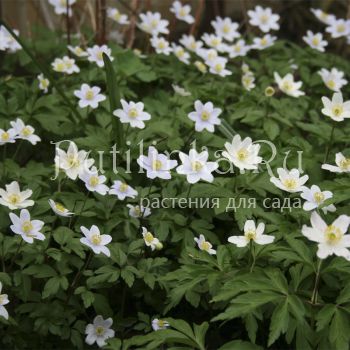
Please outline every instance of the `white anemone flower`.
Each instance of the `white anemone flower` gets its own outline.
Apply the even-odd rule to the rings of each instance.
[[[169,323],[165,320],[160,319],[156,318],[152,320],[152,327],[154,331],[163,330],[168,328],[169,327]]]
[[[92,192],[96,192],[101,195],[106,195],[109,191],[109,187],[104,184],[107,180],[105,176],[103,175],[99,175],[98,172],[97,168],[95,166],[90,169],[85,169],[80,175],[79,173],[79,178],[84,182],[87,189]]]
[[[89,229],[83,226],[80,227],[81,232],[86,236],[82,238],[81,237],[80,242],[85,245],[92,249],[95,254],[99,254],[101,253],[107,256],[108,257],[110,257],[110,250],[105,246],[108,244],[112,241],[112,237],[110,235],[102,234],[101,236],[99,228],[95,225],[91,225],[93,226]]]
[[[197,244],[198,248],[203,251],[205,251],[209,254],[211,255],[215,255],[216,254],[216,250],[214,249],[212,249],[212,245],[208,240],[207,242],[204,235],[200,234],[199,238],[195,237],[194,240]]]
[[[158,12],[153,13],[149,11],[145,12],[147,13],[142,13],[139,15],[141,19],[141,23],[138,24],[139,28],[145,32],[153,36],[156,36],[160,34],[168,34],[169,32],[168,28],[169,22],[170,21],[162,19],[160,13]]]
[[[166,179],[171,179],[171,175],[170,170],[177,166],[177,160],[170,160],[168,156],[159,153],[154,146],[150,146],[148,150],[148,156],[140,155],[137,162],[141,167],[147,171],[147,177],[151,179],[157,178]]]
[[[286,94],[292,97],[299,97],[306,94],[304,92],[300,90],[302,83],[301,81],[298,82],[294,82],[294,78],[292,74],[288,74],[282,78],[277,72],[274,72],[274,77],[277,84],[280,90]]]
[[[216,35],[212,34],[205,33],[202,35],[202,39],[207,46],[216,50],[219,52],[225,52],[227,47],[228,46],[224,43],[222,38]]]
[[[97,346],[101,348],[107,344],[106,342],[109,338],[113,338],[115,334],[114,330],[111,329],[113,322],[112,318],[107,318],[105,321],[102,316],[98,314],[94,319],[92,324],[87,324],[85,331],[86,337],[85,341],[88,345],[92,345],[96,342]]]
[[[189,64],[190,62],[190,55],[189,53],[185,51],[183,47],[172,43],[172,51],[175,56],[182,62],[186,64]]]
[[[149,207],[139,206],[140,205],[133,206],[135,205],[127,204],[129,205],[125,205],[129,208],[129,214],[131,217],[138,218],[143,218],[147,217],[151,215],[151,211]]]
[[[227,142],[225,144],[225,149],[227,150],[222,152],[222,156],[226,158],[230,161],[237,167],[241,170],[245,169],[250,170],[257,169],[259,164],[262,162],[262,157],[259,156],[260,146],[259,144],[254,144],[251,138],[247,137],[242,140],[241,136],[237,134],[234,137],[231,143]]]
[[[328,44],[329,43],[325,40],[323,40],[323,36],[322,33],[313,33],[312,31],[308,30],[306,36],[303,36],[303,40],[312,48],[317,50],[321,52],[325,52],[325,48]]]
[[[170,9],[170,12],[174,13],[176,18],[185,22],[189,24],[192,24],[194,21],[194,17],[190,14],[191,10],[191,6],[189,5],[184,5],[179,1],[174,1]]]
[[[327,97],[322,97],[322,101],[324,108],[321,110],[323,114],[329,117],[333,120],[338,122],[343,121],[347,118],[350,118],[350,101],[343,101],[343,97],[341,92],[337,92],[333,94],[332,100],[331,100]]]
[[[172,52],[172,48],[171,48],[169,43],[164,37],[160,37],[154,36],[150,39],[151,45],[154,49],[155,49],[156,53],[161,54],[168,55]]]
[[[206,49],[202,48],[197,50],[197,55],[201,57],[205,62],[208,65],[214,61],[219,57],[220,57],[218,53],[215,49]]]
[[[1,294],[2,290],[2,284],[0,281],[0,316],[4,317],[7,321],[8,320],[9,316],[8,312],[4,306],[5,305],[9,303],[8,295],[6,294]]]
[[[209,63],[208,62],[209,68],[209,72],[213,74],[218,75],[222,77],[224,77],[232,74],[232,72],[227,69],[226,68],[227,59],[222,57],[217,57],[215,60]]]
[[[191,149],[188,155],[182,152],[179,152],[179,156],[183,164],[177,167],[177,172],[182,175],[186,175],[187,181],[191,184],[197,183],[198,181],[203,180],[209,182],[213,182],[214,177],[211,173],[218,168],[218,164],[215,162],[208,162],[209,153],[206,151],[199,153],[194,149]]]
[[[28,141],[33,145],[36,145],[36,143],[41,141],[40,137],[34,134],[35,130],[32,126],[28,125],[25,125],[23,121],[19,118],[18,118],[14,121],[10,122],[11,125],[16,132],[17,136],[16,138]]]
[[[336,18],[334,15],[330,14],[329,14],[325,12],[320,9],[318,9],[310,8],[311,12],[315,15],[315,17],[325,24],[329,24],[333,22]]]
[[[197,60],[197,61],[194,62],[194,66],[203,74],[207,73],[207,66],[202,62]]]
[[[63,62],[65,66],[65,71],[63,71],[67,74],[79,73],[80,71],[79,67],[76,65],[75,61],[76,60],[67,56],[64,56],[62,59]]]
[[[188,113],[188,118],[195,122],[195,129],[198,133],[205,129],[210,132],[214,132],[214,125],[220,125],[221,121],[218,117],[223,111],[219,108],[215,108],[212,102],[206,102],[204,105],[201,101],[197,100],[194,102],[195,111]]]
[[[4,51],[8,49],[9,47],[9,37],[5,31],[5,27],[1,26],[0,29],[0,51]]]
[[[22,209],[19,216],[13,213],[9,214],[12,224],[10,227],[12,231],[16,234],[20,235],[24,241],[30,244],[34,243],[34,239],[41,240],[41,241],[45,240],[45,236],[39,231],[44,227],[44,222],[39,220],[31,220],[30,212],[26,209]]]
[[[7,48],[10,53],[14,53],[22,49],[21,45],[17,42],[17,41],[8,31],[3,25],[1,28],[1,31],[5,31],[4,32],[8,39]],[[12,29],[14,33],[18,36],[20,35],[19,31],[15,29]]]
[[[21,209],[29,207],[34,205],[34,201],[29,199],[33,192],[29,189],[21,192],[18,182],[14,181],[13,182],[5,186],[6,190],[0,188],[0,204],[6,206],[11,210]]]
[[[332,192],[330,191],[321,191],[318,185],[312,185],[310,189],[305,186],[304,185],[303,191],[300,196],[304,199],[306,200],[303,205],[303,209],[306,211],[310,211],[318,208],[323,205],[324,202],[328,199],[332,198],[333,196]],[[332,204],[322,208],[322,210],[325,214],[328,212],[332,212],[336,211],[336,207]]]
[[[45,93],[47,93],[48,92],[48,88],[50,84],[49,80],[47,78],[46,79],[42,73],[38,75],[37,78],[39,81],[39,89],[41,90]]]
[[[157,250],[155,249],[159,250],[162,249],[163,245],[162,244],[159,240],[158,238],[154,237],[155,236],[144,227],[142,227],[142,235],[146,246],[150,247],[152,251]]]
[[[197,41],[193,35],[189,35],[183,34],[179,41],[184,47],[190,51],[195,52],[203,46],[203,42],[199,40]]]
[[[90,169],[94,162],[94,160],[88,158],[89,153],[83,150],[79,151],[75,143],[71,141],[68,148],[67,152],[64,151],[57,147],[56,148],[55,164],[57,168],[62,169],[69,178],[73,180],[76,180],[78,176],[86,170]]]
[[[285,191],[292,193],[299,192],[303,191],[303,186],[307,181],[309,177],[306,175],[300,177],[300,173],[298,169],[292,169],[289,171],[283,168],[279,168],[278,167],[277,172],[279,176],[278,178],[274,177],[271,177],[270,180],[275,186]]]
[[[180,96],[185,97],[193,95],[190,93],[192,92],[190,92],[186,90],[182,87],[178,85],[174,84],[172,84],[172,89],[173,87],[174,92]]]
[[[236,236],[230,236],[227,241],[234,244],[238,247],[246,247],[251,242],[255,242],[256,244],[263,245],[269,244],[273,242],[275,238],[274,236],[268,235],[263,234],[265,229],[265,223],[259,223],[256,227],[255,220],[246,220],[244,227],[244,235]]]
[[[269,35],[271,34],[267,34],[262,37],[259,37],[253,38],[253,43],[251,46],[252,49],[262,50],[267,48],[273,46],[275,42],[277,39],[277,37],[273,36]]]
[[[344,72],[339,70],[336,68],[332,68],[330,71],[324,68],[322,68],[318,73],[321,77],[325,85],[331,90],[335,92],[339,92],[348,82],[344,77]]]
[[[123,200],[127,197],[131,198],[135,198],[138,194],[139,193],[130,186],[124,182],[123,182],[119,180],[115,180],[109,192],[110,195],[115,195],[117,196],[119,200]]]
[[[70,18],[72,15],[72,11],[71,6],[77,1],[75,0],[49,0],[49,2],[53,7],[54,5],[54,10],[57,15],[66,15],[67,11],[67,4],[68,6],[68,14]]]
[[[74,46],[68,45],[68,47],[69,51],[73,53],[76,56],[80,58],[85,57],[89,56],[88,55],[88,53],[79,46]]]
[[[260,6],[256,6],[254,10],[249,10],[248,9],[249,23],[254,26],[259,27],[260,30],[266,33],[272,30],[278,30],[279,26],[278,22],[280,18],[280,16],[276,14],[272,13],[272,12],[271,8],[264,8]]]
[[[80,90],[76,90],[75,89],[74,94],[78,99],[79,97],[79,107],[81,108],[90,107],[93,109],[97,108],[100,102],[106,100],[106,96],[102,94],[100,94],[101,88],[100,88],[96,86],[92,86],[92,87],[85,83],[81,85]]]
[[[245,57],[251,48],[248,44],[247,46],[245,40],[241,39],[234,43],[235,44],[229,45],[227,46],[227,50],[226,50],[229,55],[230,58],[241,57]]]
[[[249,73],[243,74],[242,77],[241,81],[243,86],[247,91],[251,91],[256,86],[255,83],[255,79],[254,75],[250,72]]]
[[[335,160],[336,166],[328,164],[324,164],[322,165],[322,169],[337,173],[350,173],[350,158],[345,157],[343,154],[343,153],[340,152],[336,154]]]
[[[112,62],[114,59],[111,55],[111,49],[106,45],[99,46],[97,45],[92,46],[94,47],[88,48],[87,47],[88,59],[90,62],[94,62],[96,63],[98,67],[104,67],[103,53],[104,55],[105,53]]]
[[[107,17],[121,25],[126,25],[130,23],[128,19],[127,15],[123,14],[116,8],[107,8]]]
[[[0,145],[4,145],[8,143],[15,143],[18,135],[15,129],[11,128],[7,130],[0,129]]]
[[[320,259],[324,259],[332,255],[343,257],[348,260],[350,260],[350,252],[348,248],[350,247],[350,235],[346,234],[350,223],[350,217],[346,215],[340,215],[331,225],[327,225],[317,212],[315,210],[311,215],[311,227],[303,225],[301,233],[311,241],[318,243],[318,248],[317,255]]]
[[[238,30],[239,26],[239,24],[235,22],[232,22],[231,18],[228,17],[222,18],[218,16],[214,20],[210,22],[213,27],[217,36],[221,37],[226,40],[230,42],[231,42],[235,39],[239,38],[241,35]]]
[[[51,208],[54,212],[56,214],[59,216],[64,217],[70,217],[75,214],[72,212],[71,212],[60,203],[55,201],[51,199],[48,200],[50,201],[48,201]]]
[[[145,125],[144,121],[151,119],[151,115],[144,111],[144,105],[141,101],[136,103],[132,101],[128,102],[122,99],[121,104],[123,109],[118,109],[113,112],[114,115],[119,118],[122,123],[129,123],[131,127],[135,127],[143,129]]]
[[[326,32],[330,33],[332,38],[337,39],[337,38],[346,37],[350,35],[350,20],[340,19],[334,19],[336,20],[330,22],[326,28]]]

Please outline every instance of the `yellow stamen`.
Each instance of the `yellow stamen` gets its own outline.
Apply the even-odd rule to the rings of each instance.
[[[289,190],[293,190],[297,188],[297,181],[294,179],[287,179],[282,182],[285,187]]]
[[[102,336],[105,332],[105,329],[101,326],[97,326],[95,330],[95,331],[98,336]]]
[[[92,90],[88,90],[85,94],[85,98],[88,100],[92,100],[94,97],[94,92]]]
[[[21,132],[21,133],[24,137],[28,137],[29,136],[33,133],[31,129],[28,127],[24,127]]]
[[[147,243],[151,244],[153,242],[154,238],[155,237],[151,234],[153,233],[147,232],[144,237],[144,239]]]
[[[99,184],[99,180],[98,176],[92,176],[89,180],[89,184],[91,187],[95,187]]]
[[[162,168],[162,162],[158,160],[153,160],[152,165],[152,169],[158,171]]]
[[[126,183],[122,183],[119,187],[119,191],[122,192],[126,192],[128,188],[128,185]]]
[[[247,149],[241,148],[243,149],[240,149],[237,153],[237,157],[240,161],[244,161],[248,156],[248,153]]]
[[[316,192],[313,196],[316,203],[319,204],[323,202],[325,198],[325,195],[321,192]]]
[[[102,239],[100,235],[101,234],[95,234],[91,236],[91,241],[94,245],[98,245],[100,244]]]
[[[31,222],[29,221],[25,221],[24,223],[23,221],[22,227],[22,231],[27,235],[33,230],[33,226]]]
[[[136,118],[138,116],[138,112],[136,108],[131,108],[128,113],[129,117],[132,118]]]
[[[8,141],[10,138],[10,136],[8,132],[3,132],[1,136],[2,141]]]
[[[343,234],[340,229],[332,225],[331,225],[327,227],[325,231],[325,237],[328,244],[334,244],[338,243],[341,239],[343,235]]]
[[[254,230],[248,230],[245,234],[246,238],[249,240],[255,240],[256,236],[256,231]]]
[[[20,203],[21,199],[19,195],[17,194],[13,194],[9,196],[9,199],[8,199],[11,204],[15,205],[19,203]]]
[[[202,163],[198,161],[195,161],[191,163],[192,169],[192,170],[197,172],[201,170],[203,167]]]

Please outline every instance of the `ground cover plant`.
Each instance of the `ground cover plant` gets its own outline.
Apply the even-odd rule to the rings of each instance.
[[[49,0],[57,15],[67,19],[67,32],[38,30],[35,40],[25,39],[5,21],[1,21],[0,38],[1,62],[0,107],[0,335],[1,349],[182,349],[217,350],[296,349],[348,349],[350,342],[350,237],[349,233],[350,167],[350,89],[348,83],[350,62],[338,52],[347,49],[350,36],[350,21],[312,8],[313,20],[307,33],[301,33],[303,44],[278,38],[281,16],[259,5],[248,10],[241,25],[219,16],[212,22],[210,32],[192,36],[203,12],[175,1],[169,10],[172,18],[185,23],[187,31],[180,39],[169,42],[170,23],[157,13],[144,9],[138,14],[130,6],[106,9],[106,19],[119,26],[129,26],[140,39],[139,51],[96,38],[91,28],[83,28],[79,38],[69,32],[69,19],[75,15],[77,2]]]

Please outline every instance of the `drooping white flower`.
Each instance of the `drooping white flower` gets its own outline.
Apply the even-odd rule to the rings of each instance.
[[[1,294],[2,288],[2,284],[0,281],[0,316],[4,317],[7,321],[9,317],[9,316],[8,312],[4,306],[5,305],[9,303],[8,295],[6,294]]]
[[[81,58],[83,57],[87,57],[88,55],[88,53],[79,46],[74,46],[68,45],[68,47],[69,51],[73,53],[76,56]]]
[[[70,217],[75,214],[72,212],[71,212],[60,203],[53,201],[55,200],[49,199],[49,201],[48,201],[51,208],[54,212],[56,214],[59,216],[64,217]]]
[[[350,35],[350,20],[339,19],[335,19],[329,23],[326,29],[326,32],[330,33],[332,38],[336,39],[345,36],[345,37]]]
[[[25,140],[29,141],[32,145],[36,145],[36,143],[41,141],[40,137],[34,134],[35,130],[32,126],[28,125],[25,125],[23,121],[19,118],[17,118],[16,121],[11,121],[10,123],[12,127],[15,131],[17,135],[16,138]]]
[[[207,66],[202,62],[197,60],[197,61],[194,62],[194,64],[199,71],[204,74],[207,72]]]
[[[15,143],[16,141],[17,134],[15,130],[16,129],[11,128],[7,130],[0,129],[0,145],[4,145],[8,143]]]
[[[121,25],[126,25],[130,23],[128,19],[127,15],[120,13],[120,11],[116,8],[108,8],[107,11],[107,17]]]
[[[147,178],[153,179],[158,177],[162,179],[171,179],[170,170],[177,166],[177,160],[171,160],[164,154],[159,154],[155,147],[150,146],[148,150],[148,156],[140,155],[137,162],[141,167],[147,171]]]
[[[194,17],[190,14],[191,10],[191,6],[189,5],[184,5],[179,1],[174,1],[170,9],[170,12],[174,13],[176,18],[180,20],[184,21],[189,24],[192,24],[194,21]]]
[[[260,30],[266,33],[272,30],[278,30],[279,26],[278,22],[280,18],[280,16],[276,14],[272,13],[272,12],[271,8],[264,8],[260,6],[256,6],[254,10],[248,10],[248,15],[250,18],[249,22],[251,25],[259,27]]]
[[[145,32],[153,36],[156,36],[160,34],[168,34],[169,32],[168,28],[169,21],[167,20],[162,19],[160,13],[158,12],[153,13],[149,11],[145,12],[147,13],[142,13],[139,15],[141,19],[141,23],[138,24],[139,28]]]
[[[324,108],[321,110],[324,115],[328,116],[333,120],[338,122],[342,121],[347,118],[350,118],[350,101],[343,101],[343,97],[341,92],[337,92],[333,94],[332,100],[331,100],[327,97],[322,97],[322,101]]]
[[[227,46],[227,50],[226,50],[229,55],[230,58],[241,57],[246,56],[249,51],[251,47],[247,45],[246,44],[245,40],[241,39],[242,40],[239,40],[233,44]]]
[[[234,244],[238,247],[244,247],[248,245],[252,241],[260,245],[264,245],[269,244],[273,242],[275,238],[274,236],[268,235],[263,234],[265,227],[265,223],[259,223],[256,227],[255,220],[246,220],[244,227],[244,236],[230,236],[227,241]]]
[[[128,102],[122,99],[121,102],[123,109],[118,109],[113,112],[114,115],[119,118],[122,123],[129,123],[131,127],[135,127],[143,129],[145,126],[144,120],[151,120],[151,115],[143,110],[145,105],[141,102],[136,103],[132,101]]]
[[[335,20],[336,18],[334,15],[326,13],[320,9],[318,9],[310,8],[311,12],[322,22],[325,24],[329,24]]]
[[[99,228],[95,225],[91,225],[93,226],[89,229],[83,226],[80,227],[81,232],[86,236],[82,238],[81,237],[80,242],[85,245],[92,249],[95,254],[99,254],[101,253],[107,256],[108,257],[110,257],[110,250],[105,246],[108,244],[112,241],[112,237],[110,235],[102,234],[101,236]]]
[[[135,198],[138,194],[139,193],[130,186],[124,182],[123,182],[119,180],[115,180],[109,192],[110,195],[115,195],[117,196],[119,200],[124,200],[126,197]]]
[[[179,41],[184,47],[190,51],[195,52],[203,46],[203,42],[199,40],[197,41],[194,36],[190,35],[183,34]]]
[[[189,53],[185,51],[183,47],[172,43],[172,51],[177,58],[182,62],[186,64],[187,64],[191,63],[189,61],[190,57]]]
[[[191,92],[187,91],[183,88],[182,87],[175,84],[172,84],[172,88],[173,88],[175,93],[183,97],[191,96],[192,95]]]
[[[221,37],[226,40],[230,42],[231,42],[235,39],[240,37],[241,36],[239,32],[238,31],[239,24],[235,22],[232,22],[231,18],[228,17],[222,18],[218,16],[214,20],[210,22],[213,27],[217,36]]]
[[[207,162],[209,155],[207,151],[205,151],[198,153],[195,149],[191,149],[188,155],[182,152],[179,152],[179,156],[182,162],[182,165],[178,166],[176,170],[179,174],[186,175],[188,182],[192,184],[202,180],[209,182],[213,182],[214,178],[211,173],[218,168],[218,164],[215,162]]]
[[[299,192],[303,191],[303,186],[307,181],[309,177],[306,175],[300,177],[300,173],[298,169],[292,169],[289,171],[283,168],[278,168],[277,171],[279,178],[273,177],[270,178],[270,181],[277,187],[285,191],[292,193]]]
[[[203,251],[205,251],[211,255],[215,255],[216,254],[216,250],[212,249],[212,244],[208,241],[205,240],[205,236],[201,234],[200,234],[199,238],[195,237],[194,240],[197,244],[198,248]]]
[[[14,181],[13,182],[5,186],[6,190],[0,188],[0,204],[6,206],[11,210],[26,208],[34,205],[34,201],[29,199],[33,192],[30,190],[20,191],[20,188],[18,182]]]
[[[162,249],[163,245],[162,244],[159,240],[158,238],[154,237],[155,236],[144,227],[142,227],[142,235],[146,246],[150,247],[153,252],[156,248],[158,250]]]
[[[330,71],[324,68],[322,68],[318,73],[321,77],[324,83],[329,89],[333,91],[338,92],[342,89],[342,87],[346,85],[348,82],[344,77],[344,72],[339,70],[336,68],[332,68]]]
[[[67,56],[64,56],[62,60],[65,66],[65,73],[70,74],[68,75],[75,73],[79,73],[80,71],[79,67],[76,65],[75,61],[76,60]]]
[[[350,217],[346,215],[340,215],[331,225],[327,225],[317,212],[315,210],[311,215],[311,228],[303,224],[302,230],[302,234],[310,240],[318,243],[318,248],[317,255],[320,259],[324,259],[333,254],[337,256],[343,257],[348,260],[350,260],[350,252],[348,248],[350,247],[350,235],[346,235],[350,222]]]
[[[114,337],[115,333],[111,328],[113,322],[112,318],[107,318],[105,321],[102,316],[98,314],[94,319],[92,324],[87,324],[85,331],[86,337],[85,342],[89,345],[93,345],[96,341],[96,343],[100,348],[107,344],[106,340]]]
[[[219,52],[225,52],[227,45],[224,43],[222,38],[216,35],[212,34],[205,33],[202,35],[202,39],[208,47],[212,48],[218,51]]]
[[[222,77],[224,77],[232,74],[232,72],[227,69],[226,70],[227,59],[222,57],[217,57],[215,60],[209,63],[208,62],[209,68],[209,72],[213,74],[218,75]]]
[[[301,81],[297,82],[294,82],[294,78],[292,74],[288,74],[282,78],[277,72],[274,72],[274,77],[277,84],[280,90],[286,94],[293,97],[298,97],[306,94],[303,91],[299,90],[302,86],[302,82]]]
[[[267,34],[262,37],[259,37],[253,38],[253,43],[251,46],[252,49],[262,50],[267,48],[273,46],[273,45],[277,39],[277,37],[273,36],[269,35],[271,34]]]
[[[214,132],[214,125],[220,125],[221,121],[218,117],[223,111],[219,108],[215,108],[212,102],[206,102],[204,105],[201,101],[197,100],[194,102],[195,111],[189,113],[188,116],[191,120],[195,122],[195,129],[198,133],[205,129],[210,132]]]
[[[254,75],[250,72],[249,73],[243,74],[242,77],[241,81],[244,88],[248,91],[252,90],[256,85],[255,84],[255,79]]]
[[[262,157],[259,156],[260,146],[259,144],[254,144],[251,138],[247,137],[242,140],[240,135],[236,134],[231,143],[227,142],[225,144],[225,149],[227,150],[222,152],[222,156],[226,158],[230,161],[237,167],[241,170],[247,169],[250,170],[257,169],[259,164],[262,162]]]
[[[92,192],[96,192],[103,196],[107,194],[109,190],[108,186],[104,184],[107,180],[105,176],[103,175],[99,175],[98,172],[97,168],[95,166],[90,169],[86,169],[81,173],[79,174],[79,178],[84,182],[87,189]]]
[[[42,89],[44,93],[46,93],[48,92],[48,88],[50,84],[49,80],[46,78],[45,78],[43,74],[39,74],[37,77],[37,78],[39,81],[39,88],[41,91]]]
[[[152,327],[154,331],[156,331],[166,329],[169,327],[169,323],[165,320],[160,319],[156,318],[152,320]]]
[[[89,153],[83,150],[79,151],[75,143],[71,141],[69,146],[67,152],[64,151],[57,147],[56,148],[55,164],[57,168],[62,169],[69,178],[73,180],[76,180],[78,176],[91,167],[95,160],[88,158]]]
[[[318,50],[318,51],[323,52],[325,51],[325,48],[328,44],[329,43],[325,40],[323,40],[323,36],[322,33],[313,33],[312,31],[308,30],[306,36],[303,36],[303,40],[312,48]]]
[[[67,11],[67,4],[68,6],[68,15],[71,16],[72,16],[72,11],[71,6],[77,1],[75,0],[49,0],[49,2],[53,7],[54,5],[54,10],[57,15],[66,15]],[[67,3],[68,1],[68,5]]]
[[[21,235],[24,241],[31,244],[34,242],[34,238],[42,241],[45,240],[45,236],[39,231],[44,227],[44,222],[39,220],[31,220],[30,214],[27,209],[22,209],[19,216],[18,216],[13,213],[9,214],[12,224],[10,227],[12,231],[16,234]]]
[[[54,71],[62,73],[64,73],[66,69],[65,62],[64,64],[63,59],[59,58],[55,58],[55,59],[51,64],[52,67]]]
[[[88,59],[90,62],[94,62],[96,63],[98,67],[104,67],[103,53],[107,55],[110,60],[113,61],[114,59],[111,55],[111,49],[106,45],[99,46],[97,45],[92,46],[94,47],[88,48],[87,47]]]
[[[156,53],[160,54],[169,55],[172,50],[168,41],[163,37],[161,37],[153,36],[150,40],[152,47],[155,49]]]
[[[74,95],[79,98],[79,107],[81,108],[90,107],[93,109],[97,108],[100,102],[106,100],[106,96],[102,94],[100,94],[101,88],[100,88],[96,86],[92,86],[92,87],[85,83],[81,85],[80,90],[76,90],[74,91]]]
[[[129,214],[131,217],[138,218],[144,218],[150,215],[151,215],[151,211],[149,207],[139,206],[140,205],[133,206],[135,205],[127,204],[129,205],[125,205],[129,208]]]
[[[303,209],[306,211],[310,211],[315,209],[319,207],[328,199],[332,198],[333,196],[332,192],[328,191],[321,191],[318,185],[312,185],[310,189],[304,186],[303,191],[300,196],[307,201],[305,203],[304,201]],[[327,211],[332,212],[336,211],[336,207],[332,204],[321,208],[326,215]]]
[[[335,160],[336,166],[328,164],[324,164],[322,165],[322,169],[337,173],[350,173],[350,158],[345,157],[341,152],[340,152],[336,154]]]

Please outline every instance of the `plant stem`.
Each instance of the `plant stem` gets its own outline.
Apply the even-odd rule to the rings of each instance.
[[[11,261],[9,268],[10,271],[13,266],[15,261],[15,260],[18,255],[23,243],[23,238],[18,246],[16,251]]]
[[[329,142],[327,146],[325,154],[324,163],[328,162],[327,161],[330,150],[331,147],[333,143],[333,139],[335,127],[335,126],[334,122],[333,124],[330,137]]]
[[[188,188],[188,190],[186,196],[187,201],[188,199],[190,195],[190,194],[193,184],[190,184]]]
[[[318,293],[318,286],[320,277],[320,273],[322,262],[322,261],[323,260],[319,259],[316,273],[315,282],[312,294],[311,301],[312,304],[316,304],[317,303]]]
[[[253,244],[253,242],[251,239],[250,244],[250,249],[252,261],[250,269],[250,273],[252,273],[255,266],[256,261],[255,248]]]
[[[15,160],[18,154],[23,143],[23,140],[21,140],[18,145],[16,150],[12,158],[14,160]]]

